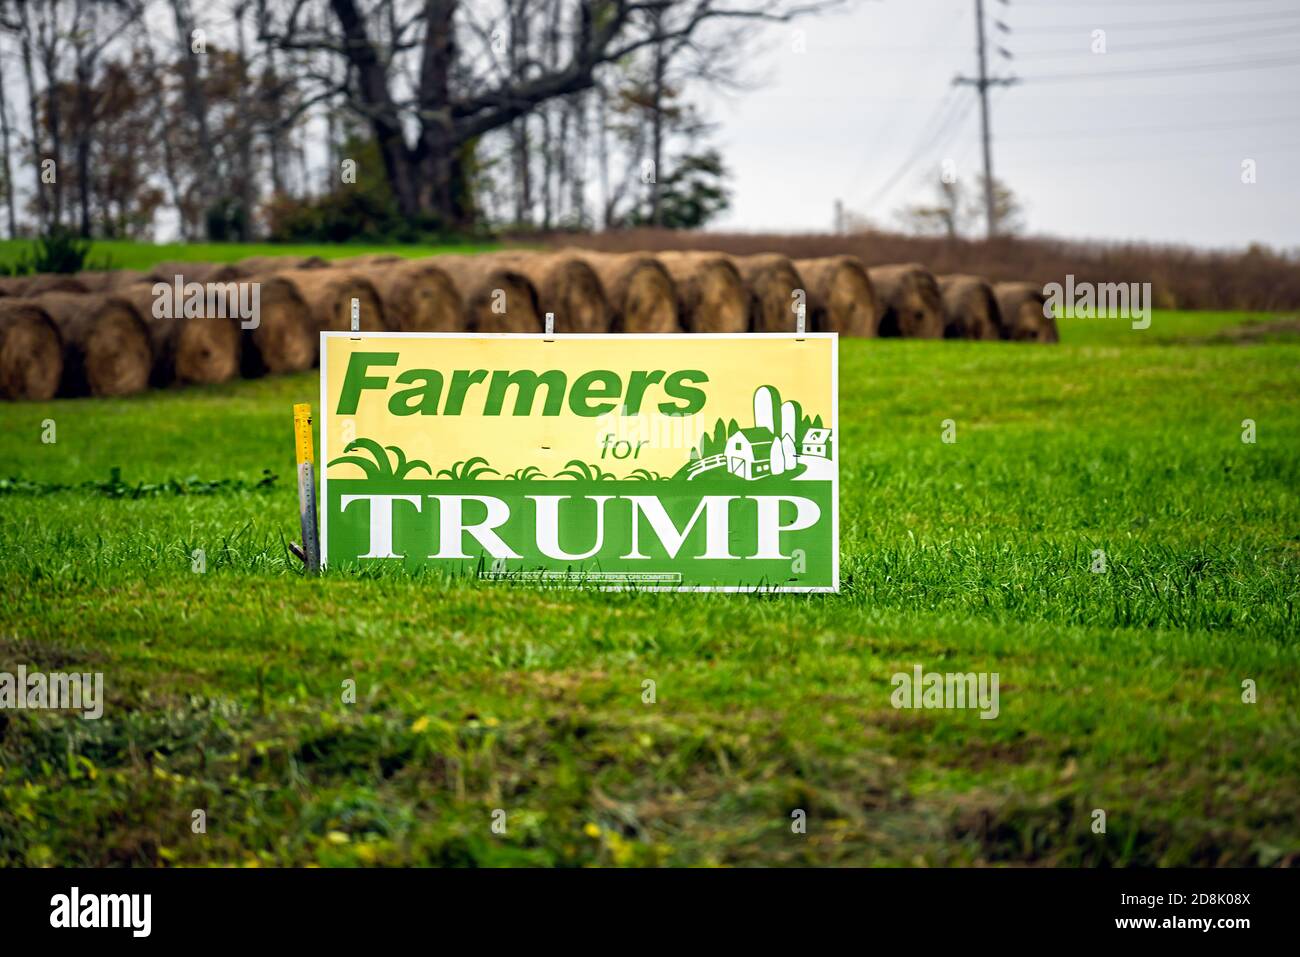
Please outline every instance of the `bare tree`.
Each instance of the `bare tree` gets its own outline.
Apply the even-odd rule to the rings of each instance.
[[[195,32],[197,28],[189,0],[170,0],[180,59],[179,64],[184,111],[189,118],[196,141],[195,161],[198,167],[195,185],[200,201],[200,206],[205,210],[211,205],[213,189],[216,183],[215,161],[208,111],[208,100],[201,77],[199,39]]]
[[[29,130],[28,140],[31,153],[31,161],[35,184],[35,202],[41,226],[48,226],[50,219],[49,199],[41,181],[43,150],[43,139],[41,130],[38,87],[36,81],[33,61],[34,27],[28,0],[12,0],[11,9],[7,11],[10,15],[4,21],[5,28],[15,33],[18,38],[24,78],[27,90],[27,103]]]
[[[365,13],[355,0],[327,0],[333,21],[319,16],[318,0],[295,0],[280,21],[266,26],[265,36],[285,50],[305,50],[346,58],[354,77],[346,92],[350,106],[370,123],[399,211],[411,219],[434,217],[446,226],[465,227],[473,221],[473,205],[466,181],[465,152],[485,133],[508,127],[544,103],[593,88],[599,67],[617,62],[655,44],[672,44],[695,35],[705,24],[725,20],[785,21],[834,6],[839,0],[633,0],[557,0],[556,22],[564,24],[554,63],[532,61],[508,73],[491,47],[462,50],[457,40],[473,40],[472,34],[457,30],[459,0],[384,0]],[[419,62],[407,84],[397,58],[408,52]],[[386,22],[395,26],[381,47]]]
[[[1024,229],[1023,206],[1010,186],[995,176],[992,181],[992,191],[994,223],[991,228],[985,227],[990,235],[1013,235]],[[982,174],[976,178],[981,202],[973,203],[968,214],[974,221],[983,222],[987,216],[987,208],[982,199],[985,195],[985,179]]]
[[[0,153],[2,153],[0,169],[4,184],[9,239],[17,238],[16,204],[11,157],[11,133],[8,100],[6,92],[5,63],[0,57]]]
[[[35,12],[35,48],[45,81],[45,105],[44,124],[49,133],[50,156],[54,163],[54,175],[51,183],[52,205],[51,217],[54,224],[63,224],[63,166],[64,118],[59,89],[65,41],[75,33],[76,8],[72,6],[73,18],[65,27],[63,13],[70,6],[51,0],[39,3],[31,4]],[[32,116],[33,126],[41,123],[39,111]],[[25,9],[29,6],[28,0],[22,0],[19,6]]]
[[[106,48],[119,36],[120,32],[141,15],[141,4],[136,0],[113,0],[99,4],[94,0],[74,0],[70,31],[74,57],[73,105],[70,127],[75,157],[78,192],[78,228],[83,237],[91,236],[91,198],[92,182],[90,159],[94,141],[97,109],[92,97],[92,92],[100,59]],[[108,13],[108,26],[101,25],[100,12]]]
[[[965,231],[969,216],[969,204],[962,184],[956,180],[941,179],[936,185],[934,202],[907,206],[898,212],[898,219],[910,231],[923,235],[942,234],[953,240]]]
[[[979,175],[973,194],[960,180],[942,180],[937,184],[934,202],[917,204],[898,210],[895,217],[910,231],[922,235],[943,235],[950,239],[966,234],[982,224],[986,216],[984,181]],[[1004,234],[1013,234],[1022,228],[1022,207],[1011,188],[995,177],[993,187],[994,209],[997,231]]]

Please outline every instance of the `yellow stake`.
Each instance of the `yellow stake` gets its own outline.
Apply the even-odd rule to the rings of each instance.
[[[293,405],[295,430],[297,464],[314,463],[312,431],[311,406],[307,403]]]
[[[313,453],[311,408],[310,403],[294,404],[294,421],[300,508],[300,517],[303,541],[303,558],[308,574],[318,574],[320,567],[320,547],[318,530]]]

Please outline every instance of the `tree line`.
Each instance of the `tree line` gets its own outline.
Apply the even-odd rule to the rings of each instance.
[[[0,200],[9,237],[64,229],[88,237],[151,239],[165,226],[184,240],[315,239],[415,239],[469,234],[491,228],[588,230],[638,226],[699,226],[727,207],[727,169],[698,103],[707,88],[745,89],[747,59],[762,38],[760,25],[787,23],[836,5],[837,0],[214,0],[0,0]]]

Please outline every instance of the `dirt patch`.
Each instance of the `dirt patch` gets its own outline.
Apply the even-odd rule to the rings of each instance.
[[[1228,343],[1247,344],[1282,341],[1291,341],[1300,339],[1300,316],[1290,316],[1267,320],[1256,319],[1222,330],[1214,336],[1200,341],[1216,344]]]
[[[91,665],[106,660],[100,652],[50,641],[21,637],[11,634],[0,634],[0,670],[6,670],[7,666],[26,665],[29,671],[85,671]]]

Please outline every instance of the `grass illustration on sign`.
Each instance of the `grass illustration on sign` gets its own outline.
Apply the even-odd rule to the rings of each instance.
[[[484,457],[476,456],[467,460],[454,462],[448,469],[442,469],[437,472],[437,478],[455,481],[472,481],[486,475],[499,475],[498,471],[490,467]]]
[[[327,463],[329,467],[342,464],[351,464],[361,469],[369,480],[404,479],[415,469],[422,469],[431,475],[432,471],[427,462],[418,459],[408,461],[405,452],[395,445],[385,447],[372,439],[358,438],[345,447],[345,453],[360,451],[369,453],[370,459],[363,458],[359,455],[345,455],[334,459]],[[387,451],[393,452],[396,465],[390,462]],[[453,478],[458,476],[448,475]]]
[[[345,452],[368,451],[374,461],[353,455],[344,455],[329,461],[328,466],[350,464],[362,469],[367,480],[403,480],[415,469],[423,469],[432,475],[432,471],[427,463],[418,459],[408,461],[405,452],[395,445],[384,447],[372,439],[359,438],[345,448]],[[478,456],[462,461],[458,461],[448,468],[437,470],[436,479],[452,481],[474,481],[486,476],[495,476],[501,480],[525,482],[547,480],[548,476],[535,466],[526,466],[505,475],[490,467],[484,457]],[[599,465],[575,459],[567,462],[565,468],[549,478],[585,481],[668,481],[666,477],[645,468],[638,468],[625,477],[602,469]],[[393,453],[396,463],[392,464],[384,453],[385,448]]]

